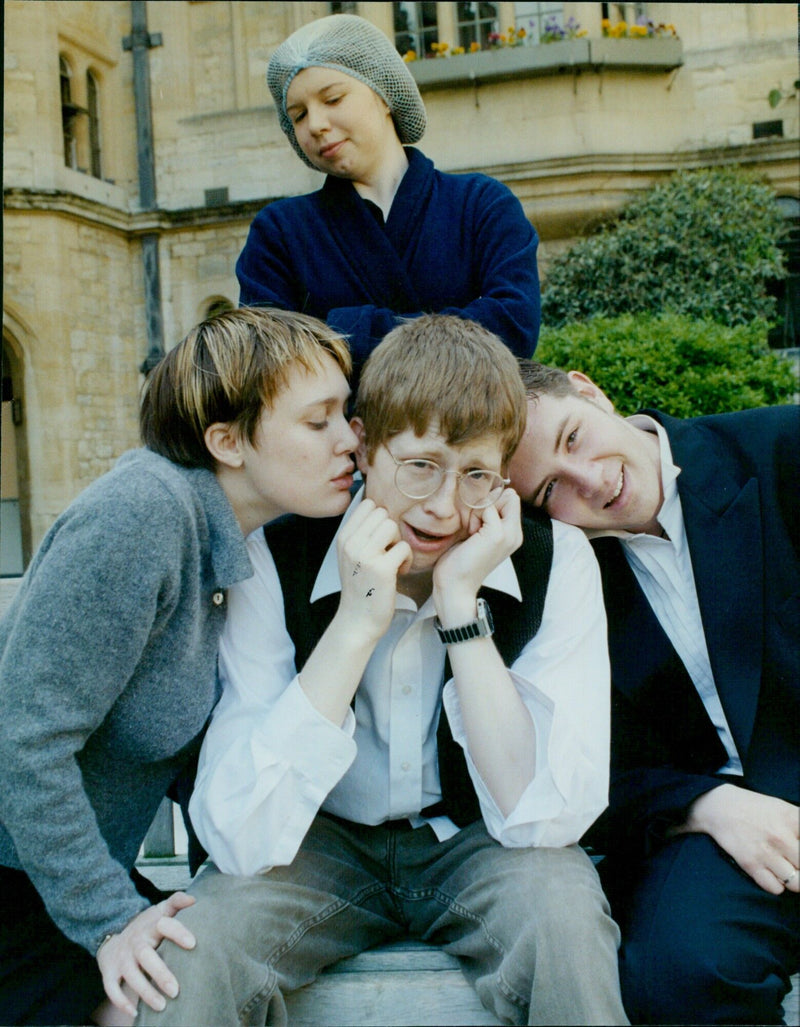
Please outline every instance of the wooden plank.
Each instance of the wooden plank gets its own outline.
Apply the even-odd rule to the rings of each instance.
[[[784,1022],[788,1025],[800,1025],[800,973],[796,973],[791,978],[792,989],[788,994],[783,1004]]]
[[[185,856],[179,857],[159,859],[141,859],[137,861],[137,869],[158,888],[169,893],[186,889],[190,885],[191,877],[187,861]]]
[[[173,812],[173,803],[165,797],[161,803],[154,819],[145,837],[143,844],[143,857],[170,857],[175,855],[175,846]]]
[[[286,996],[288,1018],[293,1027],[365,1027],[370,1024],[385,1027],[448,1027],[452,1025],[475,1025],[479,1027],[494,1027],[501,1022],[482,1006],[476,994],[458,969],[425,971],[421,970],[380,972],[325,972],[311,985]]]
[[[341,962],[328,969],[327,974],[408,972],[418,970],[443,971],[460,971],[460,965],[456,957],[437,947],[410,938],[404,939],[371,949]]]
[[[2,577],[0,580],[0,615],[1,617],[10,606],[17,592],[21,577]]]

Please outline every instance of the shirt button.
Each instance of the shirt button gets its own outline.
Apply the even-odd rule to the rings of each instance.
[[[407,685],[403,687],[402,691],[404,695],[408,695],[412,693],[412,689],[410,685]]]
[[[406,761],[401,764],[401,769],[404,771],[408,771],[410,768],[410,763]]]

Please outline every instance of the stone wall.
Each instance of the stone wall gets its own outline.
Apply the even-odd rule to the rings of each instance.
[[[282,133],[264,80],[267,61],[276,44],[301,23],[328,13],[327,3],[163,0],[148,3],[149,61],[158,208],[143,212],[139,199],[132,56],[122,42],[132,32],[129,0],[9,0],[4,6],[4,340],[24,418],[14,429],[29,550],[70,500],[137,440],[138,369],[148,351],[140,237],[144,232],[158,235],[164,344],[175,344],[214,302],[239,300],[234,265],[253,215],[265,201],[318,188],[322,178],[299,160]],[[796,75],[796,7],[792,4],[650,4],[651,18],[675,24],[681,39],[681,66],[642,69],[590,63],[578,69],[558,65],[544,73],[422,86],[430,123],[421,146],[443,170],[481,170],[504,181],[515,191],[542,238],[541,266],[637,192],[681,167],[724,162],[753,167],[768,176],[778,195],[798,196],[798,104],[790,95]],[[69,62],[74,103],[86,108],[88,71],[100,82],[101,176],[87,174],[89,156],[86,114],[75,116],[77,168],[65,167],[58,57]],[[564,9],[600,41],[599,4],[566,3]],[[385,30],[391,29],[390,3],[360,4],[361,12]],[[780,119],[784,136],[753,140],[753,123]],[[440,24],[454,31],[453,11],[442,4]],[[426,61],[425,75],[457,65]],[[783,91],[776,109],[766,100],[771,89]],[[502,17],[513,17],[513,4],[502,3]]]

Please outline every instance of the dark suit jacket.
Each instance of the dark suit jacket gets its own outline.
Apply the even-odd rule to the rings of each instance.
[[[665,427],[675,463],[681,470],[677,482],[714,680],[744,767],[743,787],[800,803],[800,407],[775,407],[680,421],[656,411],[646,411]],[[727,761],[721,743],[687,674],[638,585],[617,539],[606,538],[593,541],[601,568],[608,619],[612,678],[612,765],[610,806],[586,840],[603,851],[638,857],[662,840],[666,826],[683,821],[689,803],[721,782],[715,771]]]

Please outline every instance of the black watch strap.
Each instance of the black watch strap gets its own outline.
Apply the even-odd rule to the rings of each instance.
[[[455,628],[447,629],[442,627],[438,617],[434,621],[434,625],[443,644],[450,645],[478,637],[490,637],[494,632],[494,624],[488,603],[480,597],[477,601],[477,615],[476,619],[464,625]]]

